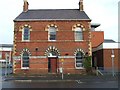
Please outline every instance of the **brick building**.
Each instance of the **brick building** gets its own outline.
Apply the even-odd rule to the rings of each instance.
[[[64,69],[64,73],[73,73],[73,74],[77,73],[81,73],[85,71],[85,70],[82,63],[85,55],[87,54],[92,57],[92,46],[95,47],[99,45],[103,42],[104,38],[104,33],[101,31],[95,31],[90,28],[95,28],[99,26],[100,25],[91,24],[91,20],[85,12],[83,6],[83,0],[80,0],[79,5],[79,9],[38,9],[32,10],[28,9],[29,5],[27,1],[28,0],[24,0],[23,12],[17,17],[14,20],[14,46],[13,50],[14,70],[13,70],[15,74],[25,74],[23,73],[32,74],[41,74],[56,73],[60,73],[60,68],[63,67]],[[96,40],[96,37],[100,38]]]
[[[11,44],[0,44],[0,67],[5,67],[6,62],[6,58],[8,61],[7,62],[8,64],[12,64],[12,53],[13,45]]]
[[[114,41],[110,39],[105,39],[103,43],[97,47],[95,48],[93,48],[93,67],[99,67],[97,68],[102,69],[106,72],[111,72],[114,67],[114,71],[117,72],[118,72],[119,68],[120,69],[119,65],[120,61],[119,63],[120,54],[119,56],[120,48],[117,42]]]

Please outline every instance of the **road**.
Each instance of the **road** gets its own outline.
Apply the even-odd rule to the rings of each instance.
[[[39,81],[33,80],[14,80],[6,81],[2,81],[2,88],[118,88],[118,81],[114,81],[110,80],[109,81],[93,80],[93,81],[89,79],[90,80],[86,80],[82,79],[83,80],[79,80],[63,81],[48,81],[50,80],[46,81],[41,81],[37,80]]]
[[[118,88],[118,79],[115,77],[111,77],[111,75],[109,79],[109,77],[99,77],[99,78],[95,76],[96,77],[92,76],[94,77],[87,77],[89,76],[82,77],[78,79],[66,80],[46,80],[38,79],[36,76],[33,80],[33,77],[32,79],[30,78],[26,80],[21,79],[19,80],[16,79],[12,80],[13,79],[4,81],[5,77],[4,79],[4,71],[2,75],[3,75],[2,79],[3,78],[1,82],[0,83],[2,83],[2,88]]]

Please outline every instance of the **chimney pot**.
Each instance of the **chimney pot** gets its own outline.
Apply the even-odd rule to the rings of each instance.
[[[80,0],[79,5],[79,10],[81,11],[85,10],[83,8],[83,0]]]
[[[24,0],[23,10],[24,12],[28,11],[28,8],[29,4],[27,0]]]

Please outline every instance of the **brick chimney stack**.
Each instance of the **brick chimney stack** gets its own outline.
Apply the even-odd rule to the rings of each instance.
[[[81,11],[85,10],[83,8],[83,0],[80,0],[79,5],[79,10]]]
[[[24,0],[23,11],[26,12],[28,11],[28,8],[29,4],[27,0]]]

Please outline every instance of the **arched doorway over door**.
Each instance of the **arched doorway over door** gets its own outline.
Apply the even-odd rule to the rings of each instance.
[[[60,56],[59,50],[53,46],[51,46],[46,50],[45,54],[48,58],[48,73],[57,73],[57,69],[59,68],[58,56]]]

